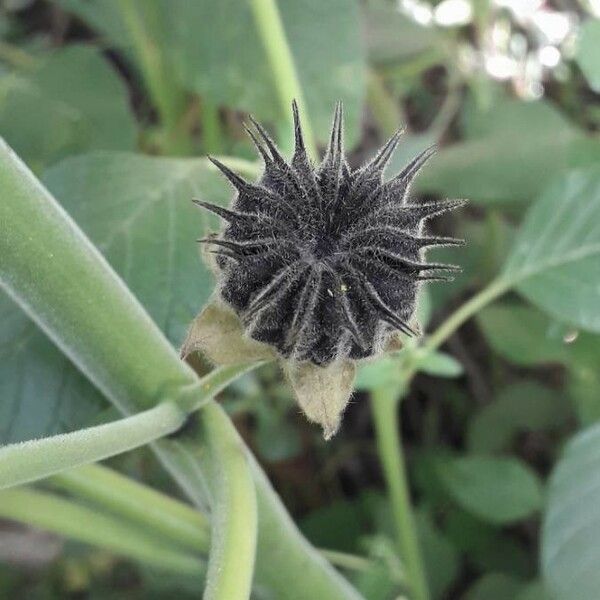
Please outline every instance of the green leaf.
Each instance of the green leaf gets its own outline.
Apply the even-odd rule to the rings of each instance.
[[[540,483],[535,473],[522,462],[514,458],[495,458],[479,456],[467,456],[448,461],[441,470],[440,476],[452,498],[464,509],[487,521],[498,524],[510,523],[527,517],[539,509],[542,503],[542,495]]]
[[[600,546],[597,541],[600,534],[600,504],[597,499],[600,488],[600,425],[595,425],[575,437],[567,446],[550,479],[547,507],[544,518],[542,533],[542,572],[548,590],[556,600],[569,600],[575,597],[579,600],[597,600],[600,584],[600,573],[598,566],[600,559]]]
[[[576,52],[575,59],[581,69],[589,84],[591,89],[596,92],[600,92],[600,20],[595,19],[591,19],[582,24],[580,29]]]
[[[255,30],[252,14],[248,3],[231,0],[206,0],[202,2],[187,0],[158,0],[155,9],[160,17],[148,25],[161,53],[186,89],[207,96],[215,104],[252,112],[260,119],[278,121],[282,116],[262,44]],[[283,0],[278,3],[307,104],[314,130],[321,141],[327,140],[333,106],[338,99],[343,99],[346,111],[347,137],[350,146],[357,142],[364,91],[365,59],[360,37],[357,33],[360,29],[358,3],[354,0],[306,1]],[[131,47],[131,34],[124,23],[118,7],[119,0],[101,0],[91,3],[81,0],[59,0],[61,5],[80,16],[104,34],[118,47]]]
[[[385,387],[401,383],[403,379],[401,364],[397,357],[393,356],[384,356],[371,362],[367,362],[360,365],[354,387],[358,390],[370,390],[379,387]]]
[[[526,298],[560,320],[565,320],[590,331],[600,332],[600,222],[600,168],[574,170],[560,178],[545,191],[529,211],[519,231],[511,254],[505,266],[503,277],[520,291]]]
[[[421,358],[417,359],[417,369],[433,376],[449,378],[454,378],[460,376],[463,372],[463,366],[453,357],[445,353],[437,351],[428,352]]]
[[[569,352],[569,347],[564,341],[565,328],[557,324],[545,314],[532,307],[519,304],[502,303],[490,306],[483,309],[477,317],[479,323],[488,341],[496,352],[511,362],[521,365],[528,366],[551,362],[565,362]]]
[[[123,81],[97,50],[91,47],[73,45],[55,51],[30,75],[6,75],[0,79],[0,128],[5,138],[23,158],[36,166],[49,164],[67,155],[91,149],[116,150],[129,150],[134,148],[137,134],[135,120],[129,108],[128,92]]]
[[[459,568],[459,556],[457,551],[436,526],[430,512],[425,509],[421,509],[416,512],[416,524],[429,586],[433,598],[441,598],[458,574]]]
[[[99,248],[169,338],[178,345],[183,341],[187,327],[213,290],[212,278],[200,260],[196,240],[212,225],[216,229],[220,224],[210,220],[190,201],[194,196],[225,205],[232,193],[204,159],[163,159],[123,153],[94,153],[89,155],[68,159],[48,171],[44,177],[45,184],[61,201],[65,208]]]
[[[77,429],[90,422],[107,402],[89,382],[20,309],[4,293],[0,293],[0,444],[7,444],[55,434],[63,431]]]
[[[527,381],[509,386],[502,390],[495,401],[481,409],[470,422],[467,435],[468,450],[475,453],[492,453],[507,449],[515,435],[522,431],[536,431],[561,428],[570,421],[571,409],[569,402],[559,394],[532,381]]]
[[[572,145],[583,136],[559,113],[549,104],[542,101],[534,102],[504,101],[492,107],[486,118],[489,126],[476,128],[477,135],[462,142],[441,150],[419,176],[415,184],[420,191],[437,193],[454,197],[462,197],[485,203],[502,202],[530,202],[543,188],[548,178],[566,169],[569,165],[569,158]]]
[[[522,583],[517,579],[501,573],[489,573],[480,578],[474,585],[470,587],[464,597],[464,600],[506,600],[510,598],[514,598],[522,590]]]
[[[366,41],[370,60],[376,64],[384,64],[395,63],[412,58],[434,47],[438,38],[434,29],[423,27],[410,18],[404,15],[392,5],[375,2],[365,2],[363,8],[363,16]]]

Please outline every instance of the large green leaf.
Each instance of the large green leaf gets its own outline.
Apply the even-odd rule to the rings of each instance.
[[[493,105],[485,116],[471,117],[478,120],[466,132],[467,140],[443,149],[431,160],[431,164],[419,175],[416,185],[420,191],[433,192],[452,197],[461,197],[488,203],[530,201],[543,189],[547,181],[569,166],[573,145],[583,137],[560,113],[549,104],[543,101],[535,102],[503,101]]]
[[[95,48],[73,45],[53,52],[30,74],[17,75],[9,74],[0,78],[0,129],[7,142],[25,159],[37,167],[51,163],[69,154],[95,149],[116,150],[130,150],[134,148],[136,137],[136,124],[128,105],[128,95],[126,87],[117,74]]]
[[[256,32],[249,3],[232,0],[158,0],[152,8],[159,17],[145,20],[145,25],[183,86],[187,89],[209,97],[214,103],[252,112],[263,120],[279,120],[282,116],[273,80],[261,41]],[[365,53],[361,41],[358,3],[354,0],[304,1],[282,0],[278,4],[298,71],[315,133],[322,142],[327,138],[334,104],[339,98],[345,102],[348,144],[352,145],[357,140],[364,92]],[[79,15],[104,34],[116,45],[127,50],[132,47],[132,37],[119,8],[119,0],[98,0],[92,4],[85,0],[58,0],[61,5]],[[143,15],[146,9],[143,0],[137,0],[137,12]]]
[[[560,178],[544,192],[527,214],[518,234],[512,251],[505,266],[503,277],[532,302],[559,319],[591,331],[600,332],[600,221],[600,167],[572,171]]]
[[[600,543],[600,503],[597,498],[600,493],[600,425],[596,425],[577,436],[569,443],[550,480],[547,509],[545,513],[542,534],[542,570],[548,589],[556,600],[597,600],[600,587]]]
[[[208,271],[200,260],[196,239],[201,236],[208,226],[218,228],[218,221],[208,222],[205,213],[192,204],[191,199],[197,197],[225,205],[232,194],[229,187],[205,159],[164,159],[124,153],[94,153],[89,155],[68,159],[48,171],[44,177],[45,183],[123,278],[156,322],[173,342],[181,344],[188,325],[212,292],[213,283]]]
[[[575,58],[590,86],[596,92],[600,92],[600,20],[596,19],[590,19],[583,24],[580,30]]]
[[[523,431],[539,431],[549,429],[559,429],[570,421],[571,409],[569,401],[555,392],[532,381],[525,381],[507,387],[501,391],[495,401],[481,409],[470,422],[467,435],[468,445],[471,452],[480,453],[497,452],[506,449],[517,434]]]
[[[452,498],[463,508],[482,519],[497,524],[503,524],[513,522],[529,516],[541,507],[542,499],[541,486],[534,472],[522,462],[514,458],[495,458],[480,456],[468,456],[447,461],[441,469],[440,476]]]
[[[187,326],[211,293],[213,283],[201,261],[195,241],[206,229],[205,217],[190,201],[194,195],[224,204],[231,193],[220,178],[204,159],[181,160],[152,158],[134,154],[101,152],[66,160],[46,172],[45,183],[97,245],[174,343],[180,344]],[[0,296],[0,424],[0,442],[17,441],[79,427],[89,422],[103,404],[100,395],[62,354],[21,312],[10,299]]]

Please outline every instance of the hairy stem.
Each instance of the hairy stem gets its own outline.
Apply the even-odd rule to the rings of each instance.
[[[229,424],[227,417],[222,413],[214,413],[202,422],[209,449],[206,462],[206,469],[212,471],[210,488],[211,494],[211,540],[207,580],[204,598],[208,600],[247,600],[250,596],[254,567],[257,536],[257,504],[255,488],[249,464],[241,440],[229,439],[223,444],[222,438]]]
[[[166,402],[144,412],[109,423],[47,438],[9,445],[0,449],[0,489],[6,488],[37,480],[70,468],[90,462],[98,461],[133,449],[176,431],[184,423],[185,415],[174,403]]]
[[[251,0],[251,4],[257,29],[269,61],[273,75],[273,81],[280,101],[282,112],[289,120],[290,127],[293,127],[291,104],[294,98],[298,104],[303,123],[303,131],[306,148],[309,155],[315,161],[318,157],[316,146],[312,128],[306,107],[297,71],[276,0]]]
[[[402,559],[406,566],[408,583],[412,591],[414,600],[428,600],[429,594],[422,556],[420,550],[412,510],[397,416],[398,389],[393,388],[379,388],[371,392],[371,403],[376,435],[378,452],[382,465],[390,499],[395,528]]]
[[[45,492],[23,488],[0,491],[0,517],[15,520],[83,542],[105,548],[120,555],[147,563],[157,568],[175,572],[180,574],[201,576],[204,570],[201,559],[169,546],[165,541],[147,531],[109,515],[104,514],[67,499]]]

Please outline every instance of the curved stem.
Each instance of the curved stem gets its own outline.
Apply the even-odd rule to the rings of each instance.
[[[403,455],[403,451],[398,432],[397,411],[397,388],[381,388],[371,391],[371,401],[378,451],[387,485],[401,557],[406,566],[408,583],[413,593],[414,600],[428,600],[429,594],[425,572],[413,516]]]
[[[246,600],[250,597],[255,559],[258,521],[256,493],[251,471],[241,440],[235,438],[223,443],[224,433],[228,425],[228,419],[222,412],[211,413],[202,423],[203,433],[207,439],[208,451],[206,467],[210,474],[209,485],[212,497],[211,508],[211,542],[206,586],[204,596],[205,600]]]
[[[0,489],[6,488],[34,481],[85,463],[98,461],[136,448],[175,431],[181,427],[185,420],[185,414],[173,402],[165,402],[154,408],[114,422],[42,439],[13,444],[0,448]]]
[[[482,308],[497,298],[505,293],[512,287],[512,283],[507,279],[500,277],[491,282],[484,288],[469,300],[461,306],[444,321],[425,342],[424,347],[427,351],[432,351],[436,349],[443,343],[465,322]]]
[[[293,127],[291,107],[291,103],[295,99],[298,104],[303,123],[303,131],[306,148],[309,155],[315,161],[318,157],[312,127],[308,115],[297,71],[276,0],[251,0],[251,4],[257,29],[264,46],[271,67],[275,87],[279,97],[283,114],[289,119],[290,127]]]
[[[202,559],[165,545],[164,541],[148,532],[112,516],[103,514],[69,500],[44,492],[24,488],[0,492],[0,517],[15,520],[83,542],[106,548],[120,555],[145,562],[156,567],[182,574],[202,576]]]

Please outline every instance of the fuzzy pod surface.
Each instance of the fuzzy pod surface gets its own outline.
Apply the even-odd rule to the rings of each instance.
[[[226,226],[220,235],[200,240],[213,248],[220,274],[219,295],[237,313],[248,337],[273,346],[283,358],[325,366],[337,360],[367,358],[382,352],[393,333],[415,334],[409,324],[413,316],[419,286],[422,282],[447,278],[446,272],[459,270],[451,265],[424,262],[424,249],[434,246],[463,244],[462,240],[423,235],[425,220],[464,204],[462,200],[416,203],[408,201],[409,186],[417,173],[434,151],[432,147],[419,154],[403,170],[388,181],[384,181],[383,172],[400,139],[400,130],[387,142],[370,162],[353,171],[348,165],[343,148],[343,110],[340,102],[336,107],[330,139],[325,155],[318,167],[311,164],[306,151],[297,107],[294,102],[295,148],[291,162],[286,161],[262,126],[253,120],[254,129],[247,130],[264,162],[264,172],[257,183],[249,183],[216,159],[211,159],[237,190],[230,210],[198,199],[197,204],[225,219]]]

